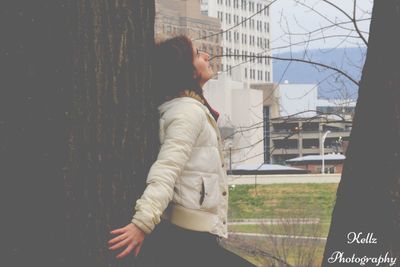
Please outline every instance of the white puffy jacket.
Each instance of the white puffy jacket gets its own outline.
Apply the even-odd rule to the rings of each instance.
[[[136,212],[131,221],[146,233],[150,233],[159,222],[161,217],[183,228],[198,231],[210,232],[221,237],[227,237],[228,186],[223,157],[220,134],[216,122],[206,106],[194,98],[188,97],[179,97],[164,103],[159,107],[160,115],[160,135],[161,147],[157,159],[152,166],[147,177],[147,186],[142,196],[136,203],[135,208]]]

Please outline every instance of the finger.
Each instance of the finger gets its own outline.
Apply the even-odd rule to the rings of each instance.
[[[120,234],[125,232],[126,231],[125,228],[126,227],[123,228],[115,229],[109,232],[112,234]]]
[[[122,234],[108,241],[108,244],[111,245],[115,243],[119,242],[127,238],[129,236],[125,233],[123,234]]]
[[[137,256],[139,254],[143,243],[140,243],[139,246],[138,244],[134,250],[134,255]]]
[[[124,246],[127,246],[130,242],[130,240],[128,239],[124,239],[126,240],[121,241],[118,243],[109,248],[111,250],[115,250]],[[133,245],[137,243],[135,242],[130,243]]]
[[[125,250],[116,256],[116,258],[120,259],[126,256],[131,252],[134,247],[134,243],[131,243]]]

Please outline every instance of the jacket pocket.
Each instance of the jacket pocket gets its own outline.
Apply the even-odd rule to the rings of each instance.
[[[202,184],[200,194],[200,208],[206,210],[210,210],[216,208],[218,205],[219,190],[218,181],[218,175],[206,175],[208,176],[203,176],[201,177],[202,181]]]

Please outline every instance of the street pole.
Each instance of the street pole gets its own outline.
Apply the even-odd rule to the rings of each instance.
[[[325,169],[324,154],[324,143],[327,136],[330,132],[329,130],[325,132],[322,138],[322,148],[321,146],[322,154],[322,163],[321,174],[325,174]]]
[[[230,164],[229,167],[229,174],[232,175],[232,147],[229,147],[229,159],[230,157],[229,164]]]

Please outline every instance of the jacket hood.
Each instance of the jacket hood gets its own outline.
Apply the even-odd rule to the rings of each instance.
[[[203,109],[206,113],[208,115],[214,119],[216,123],[219,117],[219,112],[212,108],[209,104],[205,98],[203,98],[204,102],[204,104],[197,100],[191,97],[187,97],[183,96],[185,97],[179,97],[165,102],[161,105],[158,108],[160,114],[164,113],[167,110],[172,106],[177,103],[182,102],[193,103],[197,105]]]
[[[160,114],[163,113],[169,109],[174,105],[178,103],[183,102],[192,103],[197,105],[203,109],[207,114],[211,115],[207,107],[197,100],[193,98],[189,97],[178,97],[176,98],[175,98],[165,102],[158,107]]]

